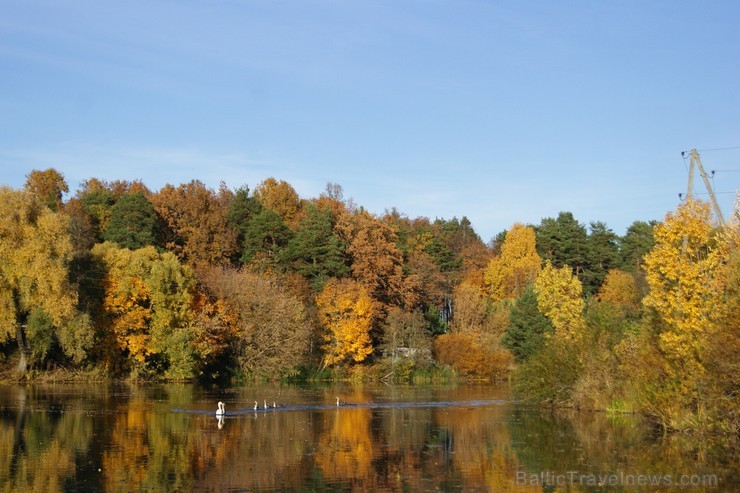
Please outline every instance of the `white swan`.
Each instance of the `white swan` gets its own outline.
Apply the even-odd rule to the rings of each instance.
[[[223,416],[225,413],[225,406],[223,402],[219,401],[218,404],[218,408],[216,411],[216,415],[219,416]]]

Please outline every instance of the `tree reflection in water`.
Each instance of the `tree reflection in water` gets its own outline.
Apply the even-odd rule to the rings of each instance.
[[[557,415],[510,402],[506,387],[467,386],[435,387],[249,387],[216,391],[188,385],[146,386],[59,386],[0,386],[0,491],[277,491],[414,491],[437,490],[492,491],[598,491],[585,485],[559,486],[517,484],[519,474],[557,473],[714,474],[721,479],[718,487],[693,487],[691,491],[731,491],[736,481],[737,449],[729,444],[677,436],[656,436],[646,424],[633,417],[611,418],[598,414]],[[253,400],[272,400],[279,396],[285,408],[253,411]],[[213,414],[213,402],[225,400],[230,413],[220,421]],[[357,406],[336,408],[335,396],[339,393]]]

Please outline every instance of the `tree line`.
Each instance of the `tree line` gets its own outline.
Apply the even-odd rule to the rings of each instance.
[[[301,198],[287,182],[270,178],[254,187],[211,189],[198,180],[152,192],[143,182],[88,179],[65,201],[69,188],[62,174],[54,169],[30,171],[23,190],[0,187],[0,357],[24,374],[61,367],[97,371],[111,378],[153,379],[284,378],[312,374],[381,375],[401,380],[440,371],[473,378],[512,377],[522,396],[548,403],[617,412],[644,412],[668,428],[727,428],[736,425],[738,330],[738,226],[715,228],[707,204],[687,200],[661,222],[635,221],[621,237],[600,221],[584,226],[567,211],[533,225],[516,224],[485,244],[467,219],[410,218],[393,209],[376,216],[344,197],[340,185],[329,184],[319,197]]]

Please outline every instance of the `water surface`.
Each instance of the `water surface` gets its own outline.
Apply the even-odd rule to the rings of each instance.
[[[429,386],[266,386],[217,389],[181,384],[151,386],[79,385],[0,386],[0,492],[7,491],[152,491],[521,491],[738,491],[737,452],[714,440],[698,440],[683,436],[661,436],[636,417],[610,418],[600,414],[562,416],[513,401],[507,386],[471,385]],[[227,414],[221,420],[215,416],[218,401],[225,402]],[[337,395],[348,404],[336,407]]]

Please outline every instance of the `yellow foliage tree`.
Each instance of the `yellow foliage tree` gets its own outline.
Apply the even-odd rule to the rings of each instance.
[[[655,246],[645,257],[646,276],[650,291],[643,301],[646,306],[654,308],[665,324],[665,328],[660,335],[660,343],[668,358],[687,361],[700,352],[707,336],[716,325],[718,293],[715,278],[723,257],[722,252],[714,238],[710,207],[707,203],[695,200],[688,200],[679,206],[676,212],[668,214],[664,222],[655,227]]]
[[[340,280],[333,279],[327,283],[317,297],[316,301],[320,321],[325,329],[323,349],[325,353],[323,366],[327,367],[349,361],[360,362],[373,352],[370,335],[374,313],[373,301],[364,286],[356,281],[346,279]]]
[[[0,186],[0,343],[7,342],[13,338],[17,339],[22,356],[20,370],[25,372],[26,350],[22,327],[33,310],[40,307],[46,314],[57,329],[71,321],[76,312],[77,295],[69,282],[68,266],[72,256],[72,246],[67,229],[66,217],[52,211],[29,193]]]
[[[120,350],[128,351],[133,358],[140,362],[144,362],[147,355],[154,353],[150,344],[149,324],[151,320],[150,293],[143,280],[138,278],[126,279],[117,279],[109,275],[104,282],[105,288],[104,307],[107,313],[113,317],[112,326]]]
[[[608,272],[598,293],[598,299],[603,302],[607,302],[622,307],[631,309],[635,309],[639,307],[640,299],[640,293],[633,275],[627,272],[616,269],[608,270]]]
[[[107,242],[95,246],[92,251],[108,269],[103,281],[105,292],[103,302],[103,308],[111,323],[110,328],[120,349],[136,362],[136,369],[146,369],[149,356],[161,354],[168,363],[168,376],[174,378],[188,378],[194,366],[193,357],[194,350],[191,344],[192,333],[190,329],[192,292],[194,277],[191,270],[181,264],[172,252],[158,253],[152,245],[132,251]]]
[[[518,298],[523,292],[525,288],[535,280],[541,269],[541,259],[536,250],[535,233],[534,229],[517,223],[507,232],[501,248],[501,255],[491,259],[484,273],[484,280],[492,299],[496,301],[508,298]]]
[[[465,333],[474,332],[479,333],[486,320],[488,309],[488,303],[485,295],[480,293],[479,289],[469,282],[463,281],[454,288],[453,296],[454,316],[451,327],[453,333]]]
[[[727,427],[737,433],[736,398],[732,397],[739,381],[738,362],[737,285],[731,280],[737,276],[738,231],[734,225],[719,231],[714,228],[709,205],[701,201],[687,200],[654,229],[655,245],[645,257],[646,277],[650,291],[642,303],[655,312],[654,323],[643,332],[623,342],[618,349],[620,359],[636,390],[637,407],[658,419],[662,425],[673,429]]]
[[[737,390],[740,386],[740,315],[740,251],[740,209],[736,208],[734,221],[723,231],[721,244],[723,252],[722,257],[727,260],[720,266],[716,280],[717,296],[717,323],[702,355],[702,362],[706,371],[704,379],[700,384],[704,399],[718,419],[714,420],[718,429],[736,437],[740,431],[740,423],[737,418]]]
[[[585,322],[583,318],[584,302],[582,295],[582,287],[581,283],[568,266],[556,269],[548,260],[535,281],[535,290],[537,294],[538,309],[551,320],[556,335],[566,340],[573,340],[579,337],[585,327]]]
[[[507,302],[493,302],[474,285],[464,280],[453,290],[453,318],[450,325],[453,333],[469,333],[488,338],[499,339],[509,322],[509,307]]]

